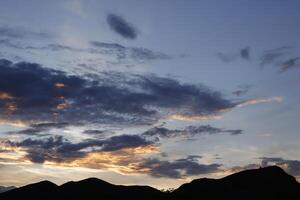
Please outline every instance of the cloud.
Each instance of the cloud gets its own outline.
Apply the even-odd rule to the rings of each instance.
[[[0,27],[0,37],[10,38],[15,39],[34,38],[43,39],[48,39],[52,37],[53,37],[53,35],[49,33],[40,31],[41,32],[36,32],[25,28],[19,27],[12,27],[3,25],[1,26]]]
[[[244,47],[246,48],[242,48],[240,51],[240,54],[241,58],[246,60],[250,60],[250,47]]]
[[[282,46],[284,47],[275,48],[277,49],[266,50],[263,54],[260,59],[261,61],[261,66],[263,66],[269,64],[273,64],[279,60],[277,59],[281,59],[284,56],[290,53],[290,50],[291,48],[287,46]]]
[[[160,77],[153,75],[142,75],[111,72],[103,72],[98,75],[87,77],[69,75],[64,72],[46,68],[43,68],[40,64],[24,62],[13,63],[8,60],[0,60],[0,93],[10,97],[0,100],[0,119],[4,122],[22,122],[26,124],[53,123],[67,123],[71,125],[86,124],[124,124],[128,125],[141,124],[152,124],[163,118],[173,114],[193,116],[206,116],[215,115],[235,107],[238,104],[224,98],[221,93],[212,90],[202,85],[185,84],[170,78]]]
[[[117,60],[132,59],[138,61],[160,60],[171,59],[172,57],[166,54],[160,52],[156,52],[146,48],[136,47],[126,47],[117,43],[107,43],[95,41],[91,41],[90,44],[100,50],[102,50],[101,52],[106,54],[115,55],[117,58]]]
[[[138,32],[136,28],[131,24],[126,21],[123,17],[113,14],[108,14],[107,17],[107,22],[111,30],[115,31],[114,32],[127,39],[136,39],[138,35]]]
[[[91,130],[86,130],[83,132],[84,134],[95,135],[101,135],[107,133],[107,131],[105,130],[95,130],[89,129]]]
[[[20,135],[37,136],[46,136],[51,134],[47,132],[53,129],[61,129],[66,127],[70,124],[62,122],[58,122],[56,123],[48,123],[32,124],[28,125],[31,127],[18,131],[12,131],[6,132],[6,134],[11,135]]]
[[[154,60],[163,60],[172,59],[173,57],[164,53],[151,50],[147,48],[139,47],[129,47],[116,43],[107,43],[95,41],[90,42],[91,47],[85,48],[80,48],[68,45],[53,43],[38,46],[34,45],[28,45],[18,42],[12,41],[8,39],[0,39],[0,45],[6,47],[20,50],[35,51],[50,51],[54,52],[61,51],[66,51],[76,53],[85,53],[93,55],[111,56],[110,61],[112,63],[121,64],[119,63],[132,61],[139,62],[144,62]],[[80,65],[86,66],[88,64],[81,63]]]
[[[280,69],[283,73],[284,72],[293,68],[299,68],[300,66],[300,57],[293,57],[295,58],[291,58],[285,61],[280,64]]]
[[[285,159],[278,157],[261,157],[261,165],[263,167],[269,166],[269,164],[274,164],[279,166],[285,170],[288,173],[294,176],[299,177],[300,175],[300,161],[298,160],[291,160]]]
[[[211,134],[229,133],[231,135],[238,135],[243,133],[244,132],[240,129],[234,129],[236,130],[226,129],[216,128],[209,125],[204,125],[200,126],[188,126],[183,129],[170,129],[163,127],[155,127],[148,130],[143,133],[142,135],[148,137],[155,137],[166,138],[185,137],[193,137],[198,135]]]
[[[189,121],[193,122],[198,121],[215,120],[217,120],[223,118],[219,115],[196,115],[180,114],[173,114],[168,117],[173,120],[184,121]],[[222,113],[222,110],[221,111]]]
[[[229,63],[234,61],[240,58],[244,59],[245,60],[250,60],[251,58],[250,51],[250,47],[245,47],[241,49],[240,48],[239,52],[235,53],[228,53],[218,52],[216,55],[220,60],[226,63]]]
[[[95,152],[108,152],[121,150],[126,149],[142,147],[154,145],[153,141],[149,141],[144,138],[137,135],[119,135],[104,139],[94,139],[84,140],[78,143],[72,143],[68,140],[60,136],[52,136],[39,139],[28,138],[21,141],[15,141],[5,140],[1,143],[10,147],[15,147],[22,148],[26,153],[23,159],[28,160],[35,163],[43,163],[47,161],[52,162],[62,162],[73,161],[85,157],[88,153]]]
[[[238,89],[232,92],[234,95],[238,96],[238,97],[243,95],[247,93],[251,87],[252,86],[246,85],[241,85],[243,86],[239,86]]]
[[[219,171],[221,166],[220,164],[203,164],[199,163],[198,159],[202,157],[194,156],[189,156],[186,158],[178,159],[173,161],[161,160],[160,160],[156,158],[151,158],[147,159],[139,165],[139,168],[146,169],[147,169],[149,174],[154,177],[159,177],[174,178],[178,179],[179,178],[184,178],[188,176],[192,176],[196,175],[214,173]]]
[[[248,100],[241,103],[236,106],[239,107],[244,107],[249,105],[253,105],[261,103],[279,102],[282,102],[284,98],[285,97],[279,96],[273,96],[275,97],[264,98],[260,98]]]
[[[226,170],[228,173],[233,173],[241,171],[250,169],[254,169],[262,167],[273,166],[271,165],[276,165],[280,167],[286,171],[288,173],[294,176],[299,180],[300,176],[300,161],[298,160],[292,160],[286,159],[279,157],[259,157],[261,158],[257,158],[262,161],[261,162],[260,164],[248,164],[244,166],[236,166]]]

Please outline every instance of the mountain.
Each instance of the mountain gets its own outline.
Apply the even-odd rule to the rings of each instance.
[[[186,184],[184,184],[174,191],[171,195],[176,199],[197,199],[201,198],[218,199],[231,199],[235,200],[240,199],[246,200],[261,199],[300,199],[300,183],[298,183],[294,177],[287,174],[280,167],[272,166],[271,167],[242,171],[220,179],[198,179]]]
[[[13,186],[4,187],[6,186],[0,186],[0,193],[1,193],[17,188]]]
[[[48,181],[44,181],[11,190],[0,194],[0,200],[17,200],[21,199],[38,200],[58,200],[62,199],[83,200],[115,200],[119,199],[142,200],[165,200],[208,199],[212,200],[219,199],[229,199],[234,200],[241,199],[245,200],[256,199],[300,199],[300,184],[291,176],[286,173],[279,167],[272,166],[258,169],[242,171],[220,179],[206,179],[208,178],[193,180],[192,182],[184,184],[172,192],[165,193],[148,186],[130,186],[114,185],[96,178],[91,178],[76,182],[71,181],[59,186]]]

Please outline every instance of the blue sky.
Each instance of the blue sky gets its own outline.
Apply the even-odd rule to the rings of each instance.
[[[46,179],[59,183],[95,176],[118,184],[147,184],[160,188],[173,187],[197,177],[220,177],[244,169],[274,164],[279,165],[295,176],[300,176],[299,135],[298,119],[300,107],[298,87],[300,82],[299,1],[281,1],[277,0],[249,1],[119,1],[74,0],[62,1],[12,1],[0,2],[0,78],[0,123],[0,185],[22,185],[35,181]]]

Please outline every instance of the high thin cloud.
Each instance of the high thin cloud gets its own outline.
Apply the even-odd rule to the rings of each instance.
[[[236,103],[224,98],[221,93],[212,90],[204,86],[198,85],[184,84],[174,79],[150,75],[146,76],[140,75],[111,72],[104,72],[100,75],[95,76],[91,79],[67,74],[61,71],[44,68],[38,64],[25,62],[13,63],[8,60],[0,60],[0,67],[1,71],[0,78],[0,91],[2,98],[0,101],[0,107],[1,111],[0,118],[2,121],[21,122],[29,124],[48,123],[55,123],[62,122],[74,125],[90,123],[106,123],[111,124],[115,123],[138,124],[153,124],[158,120],[173,114],[179,114],[193,116],[206,116],[218,114],[224,111],[235,107],[239,103]]]
[[[290,47],[285,46],[274,49],[266,50],[263,54],[260,59],[260,63],[262,66],[270,64],[275,64],[280,59],[284,56],[289,54],[291,49]]]
[[[131,24],[126,21],[123,17],[113,14],[108,14],[107,17],[107,22],[109,26],[114,32],[127,39],[136,39],[138,35],[138,32],[136,28]]]
[[[244,107],[249,105],[253,105],[263,103],[278,102],[282,102],[284,98],[285,97],[279,96],[273,96],[275,97],[263,98],[251,99],[243,102],[237,105],[237,107]]]
[[[249,90],[251,87],[250,85],[242,85],[238,87],[238,89],[232,92],[233,94],[239,97],[246,94]]]
[[[232,54],[228,54],[220,52],[219,51],[216,55],[220,60],[226,63],[229,63],[234,61],[235,59],[236,61],[237,56]]]
[[[85,48],[80,48],[67,45],[60,44],[54,43],[43,45],[38,46],[34,45],[28,45],[17,42],[7,39],[0,39],[0,45],[6,47],[20,50],[35,51],[50,51],[54,52],[61,51],[66,51],[76,53],[85,53],[95,55],[109,56],[113,56],[118,64],[124,61],[130,61],[130,60],[138,62],[144,62],[154,60],[163,60],[172,59],[172,56],[161,52],[151,50],[151,49],[140,47],[129,47],[116,43],[109,43],[94,41],[90,42],[91,47]]]
[[[112,55],[116,55],[119,61],[120,60],[131,58],[131,59],[139,61],[156,60],[158,60],[171,59],[172,57],[166,54],[160,52],[156,52],[146,48],[136,47],[126,47],[117,43],[107,43],[95,41],[91,41],[90,44],[94,47],[100,50],[103,50],[100,52]]]
[[[40,31],[40,32],[31,31],[31,30],[20,27],[13,27],[7,26],[3,25],[5,26],[0,26],[0,37],[3,37],[15,39],[33,38],[44,39],[48,39],[52,37],[53,37],[53,35],[49,33]]]
[[[249,54],[251,54],[250,49],[251,51],[250,47],[245,47],[241,49],[238,52],[234,53],[228,53],[218,52],[216,55],[220,60],[226,63],[229,63],[234,61],[240,58],[246,60],[250,61],[249,60],[251,59],[251,55]]]
[[[243,131],[239,129],[232,130],[228,129],[224,129],[213,127],[209,125],[203,125],[201,126],[188,126],[183,129],[170,129],[162,127],[155,127],[148,130],[142,134],[143,136],[150,137],[170,138],[181,137],[193,137],[199,135],[210,134],[214,134],[227,133],[231,135],[238,135],[243,133]]]
[[[156,158],[151,158],[147,159],[138,166],[138,168],[147,169],[149,174],[154,177],[158,177],[177,178],[183,178],[189,176],[205,174],[214,173],[219,171],[221,166],[222,165],[214,163],[212,164],[203,164],[199,163],[198,159],[202,158],[200,157],[196,156],[188,156],[187,158],[179,159],[172,161],[165,160],[161,160]]]

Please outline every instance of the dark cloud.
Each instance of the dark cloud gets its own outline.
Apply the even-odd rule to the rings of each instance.
[[[114,151],[126,148],[132,148],[141,146],[145,146],[153,144],[154,143],[146,140],[142,137],[138,135],[122,135],[120,136],[114,136],[104,141],[102,148],[103,151]]]
[[[95,135],[101,135],[106,133],[108,131],[104,130],[94,130],[90,129],[92,130],[86,130],[83,132],[84,134]]]
[[[244,47],[246,48],[242,48],[240,51],[240,54],[241,58],[246,60],[250,60],[250,47]]]
[[[113,14],[108,14],[107,17],[107,22],[109,26],[114,32],[127,39],[136,39],[138,35],[138,32],[136,28],[131,24],[126,21],[123,17]]]
[[[263,66],[269,64],[275,64],[275,62],[276,62],[284,56],[288,54],[289,54],[291,48],[286,46],[285,46],[274,49],[266,50],[263,54],[260,59],[261,61],[261,66]]]
[[[41,32],[35,32],[31,30],[25,28],[19,27],[1,26],[0,27],[0,37],[12,38],[15,39],[32,38],[38,38],[43,39],[43,38],[47,39],[53,37],[53,35],[49,33],[40,31]]]
[[[128,74],[113,72],[104,72],[98,75],[88,77],[84,77],[69,75],[61,71],[45,68],[35,63],[22,62],[12,63],[11,61],[2,59],[0,62],[0,90],[2,97],[0,101],[1,119],[8,121],[20,121],[32,124],[45,123],[67,123],[73,125],[92,123],[101,123],[118,124],[122,123],[131,124],[153,124],[159,119],[170,114],[182,114],[190,116],[203,116],[219,114],[223,110],[227,110],[236,106],[237,104],[223,97],[221,93],[212,90],[204,86],[200,85],[183,84],[174,79],[149,75],[145,75]]]
[[[62,122],[57,122],[59,123],[45,123],[35,124],[31,124],[30,127],[19,131],[12,131],[5,133],[10,135],[15,134],[25,135],[34,136],[46,136],[51,134],[47,132],[53,129],[61,129],[66,127],[70,124]]]
[[[1,142],[6,145],[20,147],[24,148],[26,152],[25,158],[33,162],[38,163],[42,163],[46,161],[63,162],[75,160],[82,157],[86,156],[89,152],[112,151],[116,151],[127,148],[133,148],[146,146],[155,144],[151,141],[149,141],[144,138],[137,135],[118,135],[120,136],[115,136],[105,139],[100,140],[92,139],[82,141],[78,143],[72,143],[68,140],[60,136],[53,136],[40,139],[36,139],[28,138],[19,142],[7,140]]]
[[[284,72],[293,68],[300,68],[300,57],[295,57],[290,59],[289,59],[280,64],[280,69],[283,73]]]
[[[213,127],[209,125],[204,125],[200,126],[188,126],[183,129],[169,129],[162,127],[155,127],[148,130],[142,134],[143,136],[150,137],[172,138],[179,137],[193,137],[198,135],[209,134],[213,134],[228,133],[231,135],[238,135],[243,133],[243,131],[239,129],[234,130],[217,128]]]
[[[196,156],[188,156],[187,158],[179,159],[174,161],[170,161],[160,160],[156,158],[150,158],[145,160],[145,161],[138,166],[141,168],[145,168],[149,170],[149,174],[154,177],[180,178],[182,178],[188,176],[198,175],[211,173],[218,172],[220,169],[221,165],[216,163],[212,164],[201,164],[198,160],[202,157]]]

